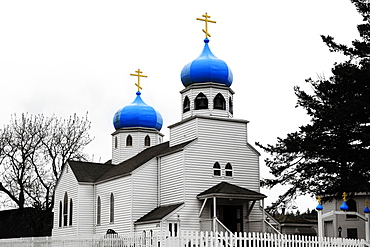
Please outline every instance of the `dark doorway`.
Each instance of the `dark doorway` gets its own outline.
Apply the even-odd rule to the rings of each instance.
[[[243,230],[243,216],[242,218],[243,212],[243,206],[241,205],[219,205],[217,210],[219,214],[219,220],[232,232],[242,232]]]

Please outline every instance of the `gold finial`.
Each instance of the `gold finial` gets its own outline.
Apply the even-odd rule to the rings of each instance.
[[[365,206],[368,207],[369,205],[369,201],[367,200],[365,200]]]
[[[318,196],[317,199],[317,200],[320,205],[322,200],[321,196]]]
[[[343,201],[347,201],[347,199],[346,199],[347,197],[347,193],[345,191],[342,195],[343,199]]]
[[[139,68],[137,71],[134,71],[138,74],[129,74],[132,76],[137,76],[138,78],[138,82],[134,84],[138,87],[138,91],[142,90],[142,87],[140,85],[140,77],[146,77],[144,78],[148,77],[144,75],[141,75],[142,71],[141,72]]]
[[[198,19],[196,20],[205,21],[205,29],[203,29],[201,30],[205,33],[206,37],[207,38],[212,36],[208,33],[208,22],[215,23],[217,22],[215,21],[214,21],[207,19],[211,17],[212,16],[208,16],[206,11],[205,15],[201,15],[205,18],[204,19],[200,18],[196,18]]]

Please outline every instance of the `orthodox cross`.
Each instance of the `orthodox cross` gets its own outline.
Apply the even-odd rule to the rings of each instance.
[[[318,196],[317,199],[317,200],[320,205],[322,200],[321,196]]]
[[[345,191],[342,195],[343,199],[343,201],[347,201],[347,193]]]
[[[129,74],[132,76],[136,76],[138,77],[138,81],[139,82],[135,83],[136,84],[134,85],[138,87],[138,91],[142,90],[142,87],[140,85],[140,77],[146,77],[144,78],[148,77],[144,75],[141,75],[142,71],[141,72],[139,68],[137,71],[134,71],[138,74]]]
[[[212,16],[208,16],[206,11],[205,15],[201,15],[205,18],[204,19],[200,18],[197,18],[197,20],[204,21],[205,23],[205,29],[203,29],[201,30],[205,33],[206,37],[207,38],[212,36],[208,33],[208,22],[215,23],[217,22],[215,21],[214,21],[207,19],[211,17]]]

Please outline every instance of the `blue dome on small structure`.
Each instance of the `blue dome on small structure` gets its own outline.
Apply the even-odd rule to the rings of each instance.
[[[233,80],[233,76],[231,71],[227,64],[222,60],[213,55],[208,45],[209,39],[206,38],[204,41],[205,43],[204,48],[201,55],[196,59],[188,64],[182,69],[181,76],[181,80],[184,86],[186,87],[194,83],[202,83],[211,82],[223,84],[227,86],[231,86]]]
[[[137,91],[136,95],[136,99],[130,104],[122,108],[115,113],[113,121],[115,129],[117,130],[121,128],[136,127],[153,128],[160,131],[162,127],[163,121],[161,114],[152,107],[147,105],[140,97],[141,93]]]

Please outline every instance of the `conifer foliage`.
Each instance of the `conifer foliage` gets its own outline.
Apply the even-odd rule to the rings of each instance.
[[[332,71],[333,75],[328,79],[321,77],[315,80],[310,78],[305,81],[312,87],[313,93],[307,93],[297,86],[293,89],[298,99],[296,107],[303,107],[311,119],[309,124],[300,127],[298,131],[288,134],[286,138],[278,138],[276,145],[266,145],[255,143],[272,156],[264,160],[275,178],[262,180],[260,184],[269,188],[279,184],[288,185],[289,189],[285,192],[273,206],[277,206],[302,194],[308,194],[314,196],[320,195],[328,199],[339,197],[344,192],[350,193],[359,192],[370,192],[370,13],[369,8],[370,4],[366,1],[351,0],[363,18],[363,22],[357,26],[361,39],[353,41],[351,46],[336,43],[332,36],[322,36],[323,40],[332,52],[340,52],[347,57],[346,61],[334,64]]]

